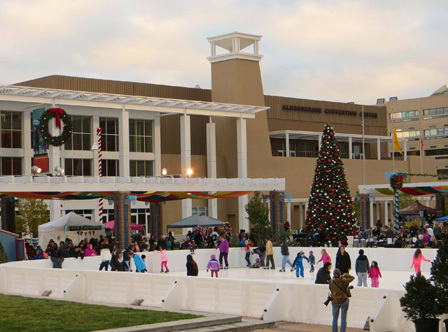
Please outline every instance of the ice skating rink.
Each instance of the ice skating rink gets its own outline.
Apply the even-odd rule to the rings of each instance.
[[[279,272],[280,267],[276,266],[276,270],[265,270],[261,268],[230,268],[226,270],[224,269],[219,271],[219,278],[222,279],[258,281],[279,284],[298,284],[309,285],[314,284],[317,272],[317,271],[322,265],[320,263],[313,273],[309,273],[309,266],[305,265],[308,270],[305,270],[305,277],[296,277],[295,271],[291,272],[288,264],[286,268],[286,272]],[[382,278],[380,278],[380,284],[378,289],[391,290],[404,290],[403,286],[409,279],[411,274],[413,274],[413,269],[409,269],[409,271],[387,271],[381,270]],[[206,272],[206,269],[201,269],[198,276],[205,277],[210,277],[210,272]],[[186,275],[184,271],[179,271],[175,272],[170,272],[170,274],[178,276]],[[357,287],[358,280],[357,278],[350,284]],[[369,278],[367,284],[368,288],[371,288],[371,283]],[[429,272],[422,274],[429,276]],[[356,275],[353,270],[350,274]]]
[[[137,299],[143,300],[142,306],[157,307],[167,310],[186,310],[239,315],[260,318],[269,321],[285,321],[331,325],[331,305],[327,307],[323,305],[328,293],[328,285],[314,285],[315,276],[322,263],[317,264],[313,273],[309,273],[309,264],[305,262],[305,277],[297,278],[288,265],[285,272],[279,272],[281,265],[280,248],[274,248],[276,269],[247,268],[244,258],[245,252],[240,248],[231,248],[229,254],[230,269],[219,270],[219,278],[212,278],[205,268],[212,254],[219,256],[219,252],[214,249],[204,249],[196,250],[194,256],[200,271],[198,277],[187,277],[185,263],[189,250],[176,250],[168,252],[168,261],[169,273],[160,273],[160,256],[155,253],[145,253],[148,273],[114,272],[97,271],[100,265],[100,257],[88,257],[83,260],[71,258],[65,260],[61,269],[53,269],[51,260],[42,260],[13,262],[0,265],[0,293],[30,296],[39,296],[45,291],[51,291],[50,298],[62,299],[90,303],[110,303],[128,305]],[[369,278],[367,287],[358,287],[355,278],[348,316],[348,326],[362,328],[368,316],[375,321],[371,325],[371,331],[392,331],[403,332],[412,330],[412,324],[405,320],[399,304],[399,299],[404,293],[403,286],[414,272],[411,266],[414,249],[363,248],[370,262],[374,260],[378,262],[382,275],[379,288],[371,288]],[[298,251],[303,250],[307,256],[312,249],[318,262],[321,248],[301,248],[289,248],[292,262]],[[359,248],[348,248],[347,251],[351,257],[353,275]],[[432,261],[436,255],[436,249],[423,249],[423,256]],[[423,261],[421,270],[425,276],[429,277],[431,264]],[[337,248],[326,248],[334,264]],[[258,255],[252,255],[250,260],[254,262]]]

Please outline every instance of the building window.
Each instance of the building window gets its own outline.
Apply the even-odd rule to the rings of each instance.
[[[448,134],[448,128],[441,128],[437,129],[430,129],[424,130],[424,136],[428,136],[441,135]]]
[[[114,177],[119,176],[119,160],[104,160],[103,158],[102,163],[102,176],[112,176]]]
[[[1,174],[2,176],[11,175],[22,175],[22,158],[14,157],[2,157],[0,158],[1,162],[0,164],[1,170]]]
[[[129,141],[130,147],[130,152],[153,152],[153,130],[152,132],[153,124],[153,120],[146,120],[130,119],[129,122],[130,143]]]
[[[278,156],[286,156],[286,142],[279,142],[279,145]],[[296,155],[296,143],[291,142],[289,143],[290,157],[295,157]]]
[[[345,158],[346,160],[349,156],[348,151],[348,144],[338,144],[340,154],[340,158]]]
[[[65,174],[68,176],[92,176],[92,160],[90,159],[67,159],[69,158],[65,159]]]
[[[399,112],[394,113],[390,113],[389,116],[390,119],[400,119],[412,117],[418,117],[419,115],[419,111],[417,110],[413,110],[409,111]]]
[[[205,216],[207,213],[207,207],[193,207],[192,210],[192,215]]]
[[[312,157],[313,155],[313,144],[311,143],[299,143],[299,147],[298,154],[299,157]]]
[[[151,160],[131,160],[130,163],[130,176],[137,177],[135,176],[146,177],[150,177],[154,176],[153,163],[155,163]]]
[[[418,130],[405,131],[397,130],[397,137],[401,138],[412,137],[419,137],[420,135],[420,131]]]
[[[425,150],[424,153],[425,156],[444,155],[448,155],[448,149],[434,149],[432,150]]]
[[[88,151],[91,149],[92,141],[91,133],[92,129],[91,121],[91,117],[83,116],[71,116],[72,123],[73,127],[72,134],[69,140],[65,144],[65,150],[79,150]]]
[[[437,115],[448,114],[448,107],[442,107],[438,108],[434,108],[428,109],[423,110],[423,114],[424,116],[431,115]]]
[[[0,124],[1,128],[1,148],[22,148],[22,113],[18,112],[1,111],[0,113],[1,119]]]
[[[118,120],[117,118],[100,118],[100,127],[102,130],[102,151],[119,151],[119,145],[118,141],[119,137]]]

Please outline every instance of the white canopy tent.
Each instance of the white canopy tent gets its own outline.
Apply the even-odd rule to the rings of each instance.
[[[72,212],[58,219],[39,226],[38,229],[39,244],[44,248],[52,238],[56,242],[64,241],[67,236],[77,244],[84,238],[98,237],[101,235],[105,236],[105,225],[83,217],[75,213]]]

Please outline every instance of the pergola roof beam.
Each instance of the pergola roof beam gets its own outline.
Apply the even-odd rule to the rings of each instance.
[[[217,103],[213,102],[193,101],[189,101],[178,99],[173,99],[112,94],[54,89],[26,87],[10,85],[8,86],[0,86],[0,100],[26,102],[42,104],[52,104],[53,102],[60,105],[85,106],[93,107],[118,108],[117,104],[121,105],[126,104],[127,109],[158,112],[163,113],[183,113],[210,116],[242,117],[250,118],[254,118],[254,113],[267,110],[270,107]],[[91,105],[83,104],[83,102],[95,102]],[[50,101],[46,99],[54,99]],[[66,102],[70,100],[74,102]]]

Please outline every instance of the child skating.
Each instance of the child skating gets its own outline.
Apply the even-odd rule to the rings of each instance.
[[[219,262],[216,260],[216,256],[213,254],[209,257],[211,258],[207,266],[207,273],[210,269],[212,278],[215,273],[216,278],[218,278],[218,272],[220,268]]]
[[[372,261],[369,274],[369,278],[371,278],[371,287],[374,288],[378,288],[379,286],[379,278],[382,277],[380,270],[376,261]]]
[[[311,267],[310,269],[310,273],[314,272],[315,258],[314,254],[313,256],[313,251],[311,251],[310,250],[308,259]]]
[[[161,259],[161,271],[159,272],[164,273],[162,272],[168,273],[169,271],[168,267],[167,266],[168,259],[167,250],[163,247],[162,246],[160,251],[156,250],[154,250],[154,252],[160,255]],[[165,270],[164,272],[164,268],[165,266]]]
[[[430,260],[426,259],[423,255],[419,247],[415,252],[413,258],[411,268],[414,267],[415,271],[416,276],[417,275],[420,273],[421,273],[421,262],[422,260],[428,262],[430,262]]]
[[[189,251],[190,249],[190,254],[194,255],[195,248],[195,244],[194,240],[189,239],[187,240],[188,246]]]
[[[296,277],[300,277],[298,276],[304,277],[304,270],[303,263],[303,259],[305,259],[309,262],[308,258],[306,257],[304,252],[302,251],[300,251],[297,255],[294,261],[293,265],[297,266],[296,267]]]

